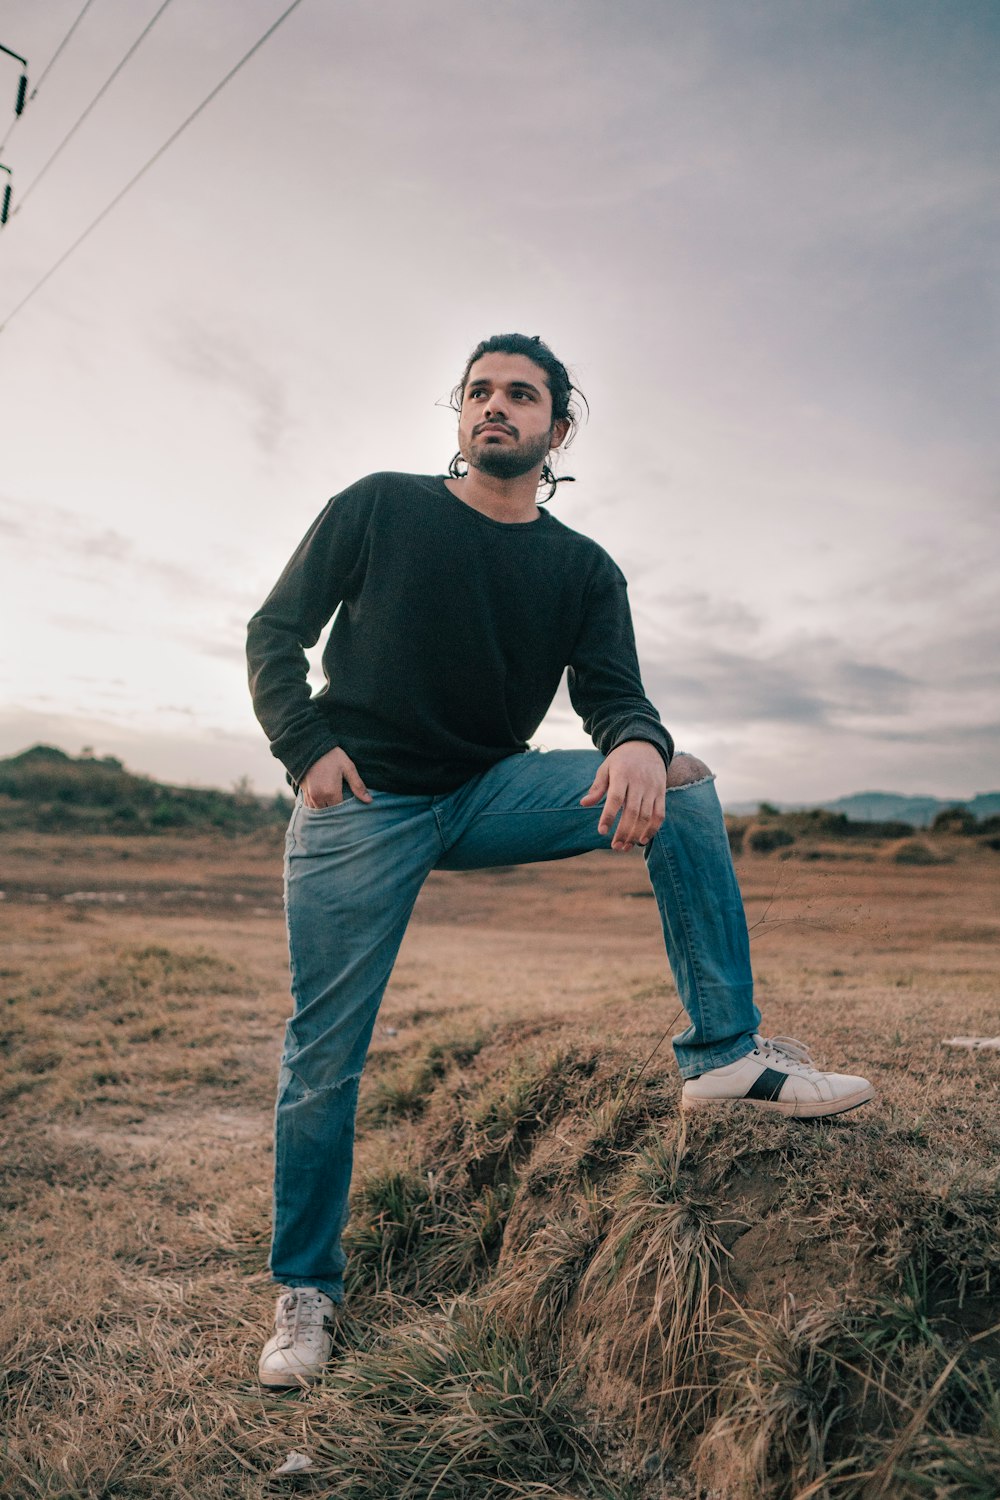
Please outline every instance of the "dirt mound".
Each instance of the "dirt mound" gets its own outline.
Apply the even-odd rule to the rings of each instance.
[[[953,1162],[929,1160],[922,1141],[878,1113],[806,1123],[725,1111],[688,1124],[677,1114],[677,1081],[665,1072],[642,1074],[623,1057],[574,1048],[558,1025],[530,1039],[502,1032],[470,1058],[428,1079],[428,1095],[405,1162],[368,1172],[359,1183],[350,1235],[350,1305],[375,1325],[392,1303],[394,1327],[336,1375],[337,1399],[313,1418],[339,1484],[356,1477],[333,1457],[353,1399],[373,1387],[378,1370],[413,1419],[403,1388],[430,1341],[440,1350],[477,1341],[484,1368],[499,1340],[540,1391],[558,1389],[563,1430],[571,1423],[579,1453],[590,1444],[610,1485],[621,1443],[659,1456],[649,1480],[668,1481],[660,1459],[665,1451],[719,1495],[793,1496],[836,1471],[840,1493],[918,1494],[900,1486],[903,1469],[985,1473],[998,1454],[989,1412],[1000,1373],[1000,1341],[988,1318],[1000,1263],[995,1231],[1000,1189],[996,1168],[957,1171]],[[380,1447],[398,1441],[398,1411],[383,1401],[376,1413]],[[469,1396],[480,1377],[471,1373],[462,1389]]]

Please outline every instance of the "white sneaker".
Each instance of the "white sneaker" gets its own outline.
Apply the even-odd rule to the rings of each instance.
[[[767,1039],[754,1035],[754,1050],[733,1064],[713,1069],[684,1082],[680,1103],[684,1110],[694,1110],[735,1101],[790,1116],[813,1117],[840,1113],[854,1108],[876,1097],[874,1087],[863,1077],[820,1072],[814,1068],[808,1050],[802,1043],[786,1037]]]
[[[278,1297],[275,1320],[275,1333],[264,1346],[259,1363],[259,1379],[263,1385],[273,1388],[285,1388],[310,1384],[319,1378],[330,1359],[333,1347],[334,1321],[332,1299],[317,1288],[306,1287],[293,1289]]]

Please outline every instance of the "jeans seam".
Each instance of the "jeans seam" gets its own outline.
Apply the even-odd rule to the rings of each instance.
[[[597,812],[597,807],[577,808],[561,806],[538,808],[518,809],[518,817],[526,817],[556,813],[583,814]],[[713,782],[717,779],[713,772],[696,780],[666,787],[667,794],[685,791]],[[478,818],[501,817],[509,817],[509,811],[493,811],[487,808],[476,814]]]
[[[663,856],[670,879],[674,899],[681,918],[681,927],[686,955],[690,964],[693,981],[694,997],[701,1011],[703,1008],[702,988],[704,979],[689,930],[690,914],[684,896],[683,886],[680,880],[671,850],[659,833],[654,836],[651,848],[657,850]],[[661,911],[661,916],[666,917],[666,913]]]
[[[439,859],[446,853],[449,847],[448,840],[445,833],[442,816],[442,806],[435,802],[430,809],[433,815],[439,844]]]
[[[587,814],[592,814],[596,812],[596,808],[577,808],[561,806],[524,809],[517,809],[517,817],[528,817],[536,815],[549,815],[553,813],[566,813],[574,815]],[[477,819],[492,817],[510,817],[510,811],[493,811],[486,809],[476,814]]]

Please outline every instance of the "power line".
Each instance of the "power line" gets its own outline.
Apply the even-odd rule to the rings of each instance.
[[[84,5],[44,69],[32,91],[29,102],[35,98],[44,80],[67,44],[94,0],[85,0]]]
[[[34,100],[42,84],[56,61],[68,43],[93,1],[87,0],[71,25],[43,70],[28,99],[29,103]],[[20,117],[19,114],[0,144],[0,151],[3,150]]]
[[[107,90],[173,0],[164,0],[159,8],[134,42],[124,55],[101,87],[28,186],[19,196],[19,201],[12,218],[18,214],[31,193]]]
[[[108,204],[12,310],[0,326],[0,335],[9,323],[62,266],[136,184],[248,61],[267,41],[303,0],[292,0],[292,2],[223,78]]]

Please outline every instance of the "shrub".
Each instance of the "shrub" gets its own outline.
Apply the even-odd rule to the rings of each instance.
[[[808,811],[805,815],[806,825],[811,832],[828,836],[849,836],[850,832],[849,821],[845,813],[837,813],[821,808],[815,808]]]
[[[928,866],[946,863],[948,859],[919,838],[910,838],[902,841],[893,848],[890,854],[892,861],[897,864]]]
[[[742,852],[745,832],[745,826],[730,818],[726,818],[726,827],[731,853],[735,856]]]
[[[903,821],[893,820],[879,821],[848,823],[848,833],[855,836],[873,839],[896,839],[912,837],[913,825]]]
[[[938,833],[951,833],[967,835],[976,833],[979,829],[975,816],[963,806],[957,805],[942,810],[935,816],[931,825],[932,831]]]
[[[770,825],[764,826],[757,824],[746,831],[745,844],[755,853],[768,853],[778,848],[794,844],[795,838],[786,828]]]

